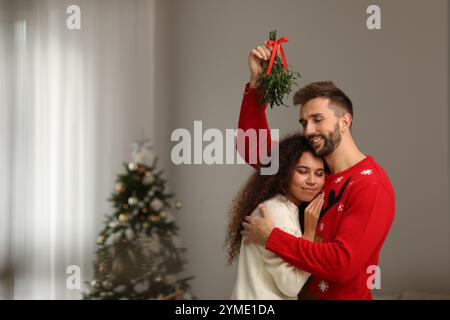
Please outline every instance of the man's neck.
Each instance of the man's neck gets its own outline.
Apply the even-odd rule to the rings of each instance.
[[[360,152],[353,140],[351,138],[346,141],[342,141],[336,149],[329,155],[325,157],[325,161],[330,169],[332,175],[343,171],[351,167],[367,157],[364,154]]]

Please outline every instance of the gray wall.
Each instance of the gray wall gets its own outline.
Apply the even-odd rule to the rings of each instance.
[[[192,133],[194,120],[202,120],[204,128],[236,128],[244,84],[248,79],[247,55],[250,49],[265,40],[271,28],[290,38],[285,46],[288,62],[303,75],[300,86],[319,80],[333,80],[351,97],[355,105],[354,136],[362,151],[375,157],[387,171],[396,190],[397,202],[396,218],[380,257],[382,289],[378,294],[392,294],[411,289],[450,294],[450,267],[449,162],[448,154],[449,138],[448,87],[449,19],[448,0],[425,1],[411,0],[383,1],[335,0],[273,1],[221,1],[215,0],[161,1],[157,3],[156,30],[156,118],[157,150],[166,168],[172,189],[183,203],[183,208],[177,213],[180,235],[188,249],[189,269],[197,278],[192,282],[195,293],[202,299],[228,299],[234,283],[236,268],[225,265],[225,253],[222,247],[229,205],[233,197],[251,171],[246,165],[188,165],[176,166],[170,163],[170,133],[176,128],[188,128]],[[281,134],[300,129],[297,124],[298,110],[294,108],[268,110],[270,127],[280,129]],[[370,31],[366,28],[366,7],[371,4],[380,4],[382,12],[382,30]]]

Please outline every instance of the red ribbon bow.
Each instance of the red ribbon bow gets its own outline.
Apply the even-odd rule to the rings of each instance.
[[[288,38],[286,37],[282,37],[276,41],[272,40],[268,40],[266,43],[267,45],[271,45],[274,47],[273,48],[268,68],[266,74],[267,75],[269,75],[274,63],[276,54],[277,54],[278,49],[280,49],[283,63],[285,71],[287,68],[287,64],[285,54],[283,48],[281,44],[284,42],[288,42]]]

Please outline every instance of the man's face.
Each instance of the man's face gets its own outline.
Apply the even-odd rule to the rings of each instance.
[[[342,137],[340,130],[339,119],[334,110],[328,107],[330,100],[326,98],[319,97],[310,100],[301,107],[300,112],[300,119],[299,121],[303,128],[303,134],[308,140],[316,155],[316,156],[323,157],[332,153],[340,143]]]

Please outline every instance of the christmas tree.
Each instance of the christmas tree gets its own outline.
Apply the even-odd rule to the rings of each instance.
[[[88,291],[83,294],[83,299],[197,299],[192,295],[188,281],[193,278],[185,275],[184,266],[187,262],[183,257],[186,250],[180,246],[180,241],[177,235],[177,228],[171,210],[180,208],[182,203],[173,201],[173,195],[167,191],[166,181],[162,176],[163,170],[156,171],[157,159],[154,157],[149,142],[138,142],[133,145],[132,162],[124,164],[126,172],[117,177],[115,191],[110,198],[114,208],[114,214],[107,216],[104,229],[100,233],[97,240],[98,248],[94,265],[94,279],[88,282]]]

